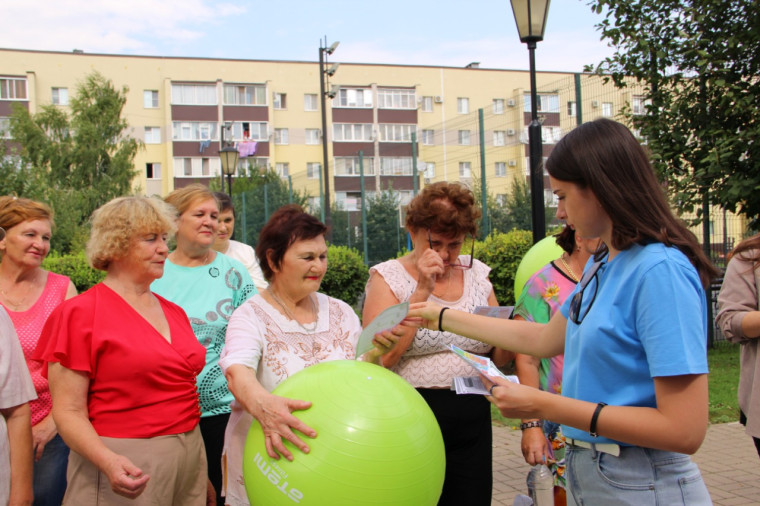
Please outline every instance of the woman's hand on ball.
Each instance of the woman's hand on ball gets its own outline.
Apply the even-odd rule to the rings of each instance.
[[[317,432],[292,414],[293,411],[305,410],[311,407],[311,402],[295,399],[291,399],[271,394],[259,402],[259,408],[254,415],[260,424],[264,434],[267,453],[271,458],[278,459],[282,454],[288,461],[293,461],[293,455],[284,444],[283,439],[288,441],[305,453],[309,453],[310,449],[308,445],[294,433],[294,429],[311,438],[316,438]]]

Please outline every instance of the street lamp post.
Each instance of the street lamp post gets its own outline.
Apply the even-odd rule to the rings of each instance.
[[[232,198],[232,176],[235,172],[238,163],[239,153],[235,147],[227,145],[220,150],[219,154],[223,173],[227,176],[228,195]]]
[[[545,237],[545,214],[543,188],[543,169],[542,164],[543,152],[541,136],[541,124],[538,118],[538,101],[536,81],[535,58],[536,43],[543,39],[550,0],[510,0],[521,42],[526,43],[529,51],[530,65],[531,113],[531,122],[529,126],[530,181],[532,212],[533,239],[534,244]]]
[[[334,42],[331,46],[327,46],[326,37],[324,41],[320,41],[319,56],[320,92],[321,115],[322,127],[323,171],[323,184],[324,202],[321,202],[324,213],[324,222],[328,229],[328,240],[332,239],[331,224],[329,178],[328,149],[327,142],[327,129],[326,98],[334,98],[336,93],[332,90],[327,90],[328,78],[334,74],[337,69],[338,64],[334,64],[331,68],[326,70],[327,56],[332,54],[339,45],[339,41]]]

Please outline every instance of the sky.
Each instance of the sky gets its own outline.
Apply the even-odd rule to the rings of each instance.
[[[448,0],[426,1],[385,0],[374,2],[337,0],[325,1],[283,0],[277,1],[225,0],[2,0],[0,10],[0,48],[70,51],[78,49],[91,53],[273,60],[317,61],[320,43],[340,41],[340,46],[329,59],[335,62],[379,63],[460,67],[479,61],[481,68],[528,69],[528,50],[519,40],[509,0]],[[595,26],[603,17],[592,12],[587,0],[554,0],[550,6],[544,41],[537,43],[536,70],[578,72],[612,54],[612,49],[602,42]]]

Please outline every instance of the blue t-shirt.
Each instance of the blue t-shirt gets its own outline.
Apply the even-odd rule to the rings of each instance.
[[[580,315],[586,314],[579,326],[569,319],[569,306],[580,285],[568,297],[560,310],[567,320],[563,385],[563,395],[580,400],[626,406],[656,407],[654,377],[708,373],[706,350],[706,298],[697,271],[684,254],[676,248],[655,243],[645,246],[635,245],[623,251],[601,267],[596,276],[585,289]],[[592,438],[585,430],[563,426],[565,437],[600,443],[609,442],[620,443],[603,437]]]
[[[228,389],[226,380],[218,363],[224,344],[227,325],[232,312],[249,298],[257,292],[249,274],[246,269],[240,262],[217,252],[214,260],[208,265],[193,267],[178,266],[167,259],[163,276],[151,283],[151,290],[178,305],[184,310],[189,318],[195,336],[206,349],[206,363],[197,380],[202,413],[202,417],[230,413],[230,404],[234,398]]]

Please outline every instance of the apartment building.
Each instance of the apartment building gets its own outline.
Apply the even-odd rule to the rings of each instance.
[[[238,170],[265,167],[276,170],[282,177],[289,177],[294,188],[308,191],[314,205],[319,205],[323,171],[322,141],[327,141],[330,198],[350,210],[360,205],[360,167],[368,193],[392,186],[407,202],[416,186],[443,180],[472,184],[477,178],[485,181],[488,191],[502,200],[509,192],[514,179],[528,176],[527,126],[530,121],[529,76],[527,71],[480,68],[477,63],[456,67],[343,63],[329,78],[328,96],[320,96],[321,69],[317,62],[249,60],[136,56],[0,49],[0,135],[7,137],[7,123],[13,101],[34,112],[47,103],[66,108],[79,83],[89,72],[98,71],[118,87],[129,87],[124,115],[130,126],[129,134],[145,142],[134,162],[140,174],[134,183],[143,193],[163,195],[179,187],[220,177],[219,149],[223,140],[233,142],[241,155]],[[539,108],[545,157],[564,133],[580,122],[602,116],[617,117],[626,106],[643,113],[641,100],[633,91],[621,91],[593,76],[558,72],[538,72]],[[323,132],[320,107],[324,97],[328,124]],[[553,202],[546,180],[546,203]]]

